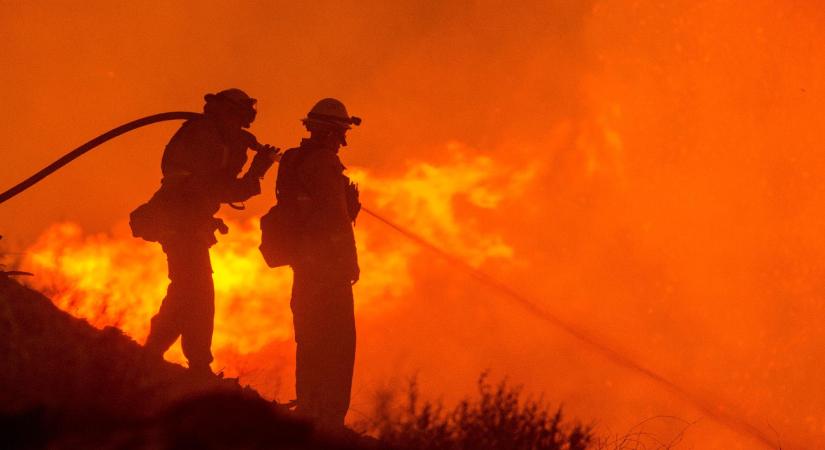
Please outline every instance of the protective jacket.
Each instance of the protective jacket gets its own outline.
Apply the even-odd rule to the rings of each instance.
[[[289,150],[282,156],[278,174],[277,193],[279,204],[296,213],[299,223],[293,236],[296,243],[292,263],[294,278],[291,303],[297,347],[296,352],[296,383],[298,412],[313,417],[321,424],[336,427],[342,426],[349,406],[354,364],[356,338],[352,288],[351,283],[358,278],[358,267],[352,223],[357,213],[357,191],[343,173],[344,168],[335,152],[305,138],[299,148]]]
[[[213,217],[222,203],[242,201],[260,192],[259,178],[272,163],[257,155],[246,175],[237,178],[247,160],[247,149],[254,140],[252,135],[240,129],[227,131],[209,115],[184,123],[165,148],[161,165],[163,174],[162,185],[149,202],[132,213],[130,222],[134,235],[148,240],[160,242],[167,256],[170,283],[159,311],[152,319],[150,332],[145,345],[147,354],[160,360],[163,354],[180,336],[184,354],[188,359],[190,368],[207,374],[212,359],[211,348],[214,313],[214,289],[209,251],[209,247],[215,243],[214,231],[223,223]]]
[[[237,177],[247,161],[247,149],[256,141],[253,135],[241,129],[227,131],[221,128],[216,120],[207,115],[184,123],[166,146],[161,165],[163,176],[160,188],[149,202],[132,213],[131,222],[134,235],[150,241],[166,242],[174,235],[182,233],[211,245],[215,243],[214,232],[220,222],[212,216],[219,210],[220,204],[243,201],[261,192],[259,178],[249,173],[242,177]]]

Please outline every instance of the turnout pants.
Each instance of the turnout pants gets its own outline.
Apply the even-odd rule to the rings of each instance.
[[[332,427],[342,427],[349,406],[354,365],[356,338],[352,286],[341,271],[328,267],[295,267],[291,304],[297,348],[296,361],[296,379],[297,409],[300,413],[315,419],[322,425]]]
[[[157,314],[151,319],[151,329],[145,345],[147,351],[154,356],[162,357],[163,353],[181,336],[182,351],[188,360],[190,369],[208,369],[212,359],[211,348],[214,314],[214,289],[209,251],[209,246],[201,242],[179,240],[163,244],[163,249],[167,256],[170,282],[166,295]]]

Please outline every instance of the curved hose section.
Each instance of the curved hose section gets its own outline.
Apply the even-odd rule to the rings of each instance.
[[[200,113],[177,111],[179,112],[169,112],[157,114],[145,117],[129,122],[111,130],[83,144],[15,186],[0,194],[0,204],[14,197],[82,155],[103,143],[109,140],[135,129],[158,122],[176,120],[188,120],[200,117]]]

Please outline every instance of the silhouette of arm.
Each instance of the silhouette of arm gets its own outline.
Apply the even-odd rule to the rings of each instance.
[[[253,196],[261,193],[260,181],[274,163],[278,156],[280,149],[268,145],[258,146],[258,149],[247,172],[241,178],[231,177],[220,192],[222,202],[232,202],[243,201]],[[246,156],[246,147],[243,148],[244,155],[243,159],[245,164]],[[252,139],[254,142],[254,135]]]
[[[221,183],[214,183],[213,188],[216,198],[222,203],[228,203],[241,202],[261,193],[260,178],[245,175],[239,178],[233,177],[225,180]]]
[[[244,176],[238,178],[238,172],[246,161],[246,143],[236,142],[231,148],[225,144],[212,125],[205,120],[193,120],[185,124],[171,140],[164,155],[163,165],[165,174],[186,177],[185,189],[195,196],[202,196],[221,203],[230,203],[244,201],[255,195],[261,194],[260,179],[272,163],[264,164],[256,154],[257,161]]]

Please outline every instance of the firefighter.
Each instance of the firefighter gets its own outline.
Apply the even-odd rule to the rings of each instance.
[[[247,129],[256,117],[255,100],[239,89],[228,89],[217,93],[206,95],[203,116],[184,123],[166,146],[161,163],[163,177],[160,188],[150,200],[132,213],[130,223],[135,236],[160,243],[167,257],[170,285],[158,312],[151,320],[151,329],[145,345],[146,354],[150,359],[161,360],[165,352],[180,336],[183,352],[193,373],[211,375],[211,344],[214,314],[214,290],[209,248],[216,243],[215,230],[225,234],[228,230],[221,220],[213,216],[223,203],[241,202],[260,193],[260,180],[278,157],[278,149],[267,145],[261,146]],[[239,175],[247,161],[247,151],[250,147],[259,150],[244,176]]]
[[[347,145],[346,132],[354,125],[360,124],[360,118],[349,116],[344,104],[335,99],[327,98],[319,101],[302,121],[311,136],[302,140],[299,147],[286,151],[281,159],[276,187],[278,207],[284,207],[297,225],[291,228],[291,264],[294,275],[291,303],[296,344],[296,376],[297,412],[316,420],[319,425],[330,428],[342,428],[349,407],[355,354],[355,326],[352,285],[360,279],[353,228],[353,224],[360,208],[357,187],[343,174],[344,168],[338,156],[339,148]]]

